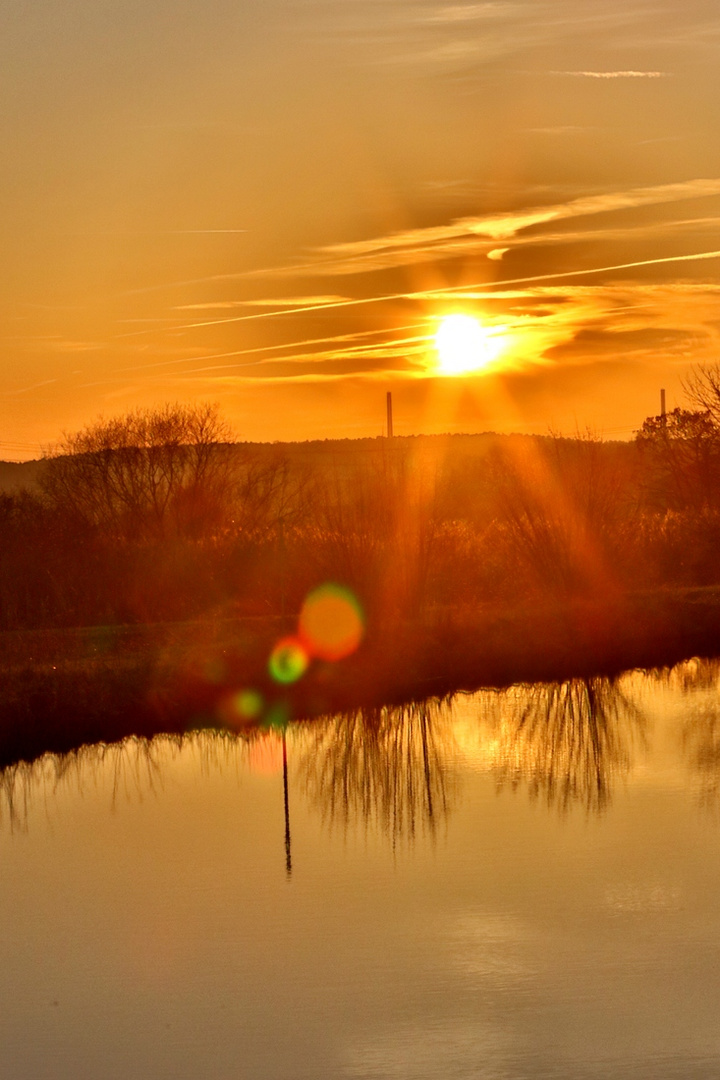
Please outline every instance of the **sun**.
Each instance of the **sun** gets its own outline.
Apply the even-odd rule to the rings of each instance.
[[[504,347],[502,337],[497,331],[483,326],[477,318],[464,314],[452,314],[442,318],[435,336],[435,343],[438,354],[438,372],[447,375],[458,375],[483,369],[496,359]]]

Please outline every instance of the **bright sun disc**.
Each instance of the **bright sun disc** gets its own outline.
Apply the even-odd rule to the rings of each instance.
[[[471,316],[462,314],[454,314],[443,317],[435,336],[435,342],[439,357],[438,368],[442,374],[453,375],[476,371],[485,367],[495,359],[502,349],[502,340],[481,325],[477,319]]]

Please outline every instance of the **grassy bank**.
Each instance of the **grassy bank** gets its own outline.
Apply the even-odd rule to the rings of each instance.
[[[665,666],[694,655],[710,657],[720,653],[720,588],[657,591],[596,600],[506,608],[432,608],[413,619],[370,626],[364,643],[355,655],[334,664],[314,662],[301,680],[285,688],[271,681],[266,662],[276,640],[293,629],[293,621],[271,618],[210,620],[143,626],[9,632],[0,636],[0,766],[49,751],[65,752],[87,743],[114,741],[131,734],[177,733],[201,727],[236,727],[273,718],[309,717],[365,704],[393,703],[487,686],[502,687],[516,682],[547,681],[592,674],[613,675],[630,668]],[[253,690],[262,696],[264,708],[254,720],[237,709],[238,691]]]

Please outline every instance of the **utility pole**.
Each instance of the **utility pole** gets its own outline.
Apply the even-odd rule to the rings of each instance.
[[[389,390],[386,395],[387,405],[387,438],[393,438],[393,427],[392,404],[392,394]]]
[[[281,597],[281,625],[284,631],[285,622],[286,594],[285,567],[286,559],[285,542],[284,517],[281,515],[278,522],[278,546],[279,566]]]

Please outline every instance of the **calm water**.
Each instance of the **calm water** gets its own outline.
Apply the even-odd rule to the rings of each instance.
[[[281,739],[273,734],[240,740],[210,734],[86,749],[76,756],[8,769],[0,778],[0,1076],[9,1080],[115,1080],[393,1078],[714,1078],[720,1068],[720,666],[690,661],[673,672],[456,697],[454,702],[344,717],[288,729],[288,797],[286,817]]]

